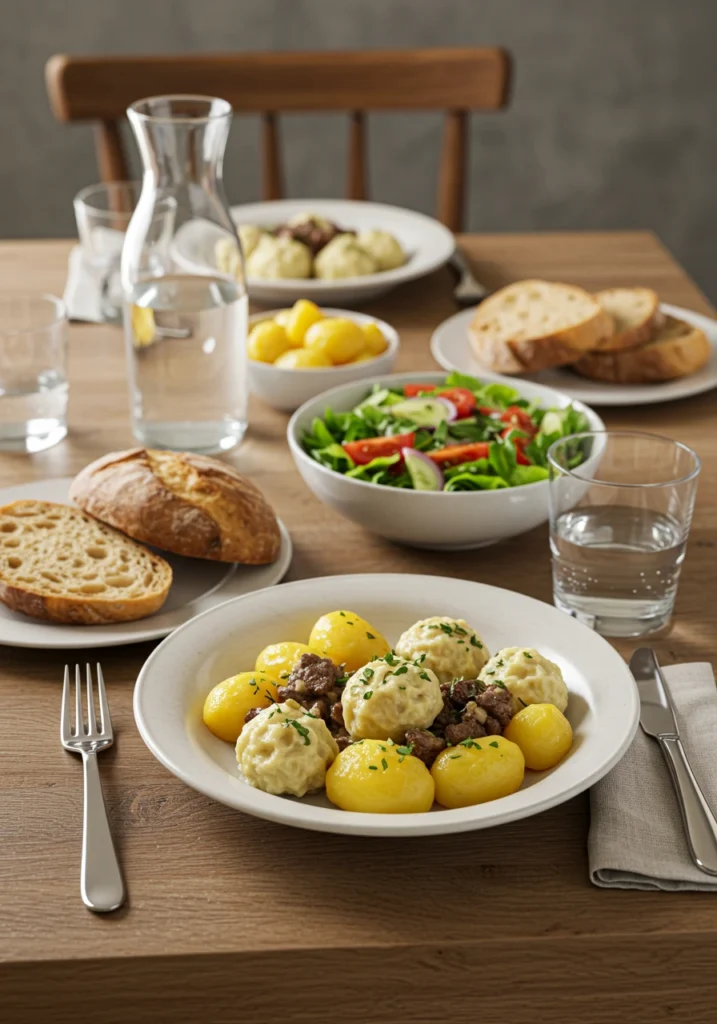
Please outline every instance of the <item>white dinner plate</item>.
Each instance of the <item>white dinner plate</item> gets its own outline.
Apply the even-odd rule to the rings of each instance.
[[[360,304],[376,298],[403,283],[425,275],[446,263],[454,251],[455,244],[453,234],[435,219],[414,211],[384,204],[347,200],[302,199],[270,201],[233,206],[230,211],[236,223],[273,227],[301,212],[316,213],[349,230],[382,229],[396,236],[408,257],[406,264],[393,270],[364,276],[330,281],[313,278],[303,279],[268,280],[248,277],[249,295],[258,302],[286,306],[303,297],[327,305]],[[214,244],[221,235],[221,230],[205,221],[195,220],[186,223],[178,230],[172,244],[173,258],[183,270],[205,274],[208,267],[215,267]]]
[[[135,690],[134,711],[140,733],[154,755],[178,778],[211,798],[252,815],[293,826],[328,832],[392,836],[443,834],[490,827],[541,812],[581,792],[602,777],[625,754],[638,724],[637,690],[625,662],[604,638],[551,606],[513,592],[465,580],[406,574],[370,574],[327,577],[300,581],[255,593],[212,609],[174,632],[153,652],[140,673]],[[574,729],[574,745],[568,756],[554,769],[540,773],[527,772],[523,787],[513,795],[485,804],[453,810],[435,808],[423,814],[385,815],[341,811],[329,803],[324,793],[301,799],[270,795],[247,785],[238,773],[233,746],[214,737],[201,721],[202,702],[213,685],[232,674],[251,669],[264,645],[283,640],[306,641],[314,621],[322,614],[342,607],[362,615],[394,645],[400,634],[418,620],[437,614],[466,619],[480,634],[492,654],[505,646],[535,647],[561,667],[570,693],[567,715]]]
[[[594,381],[581,377],[567,368],[555,368],[535,374],[521,375],[518,379],[532,380],[560,391],[572,398],[593,406],[615,406],[658,403],[692,396],[717,387],[717,320],[678,306],[662,303],[661,308],[663,312],[683,320],[704,331],[712,347],[712,354],[708,363],[699,371],[686,377],[664,383],[646,384],[613,384]],[[432,334],[431,351],[437,362],[444,368],[478,376],[485,374],[485,369],[474,356],[469,340],[468,327],[476,310],[472,308],[460,312],[444,321]]]
[[[164,637],[194,617],[230,599],[272,586],[280,581],[288,569],[292,555],[292,543],[285,525],[279,520],[281,547],[277,560],[269,566],[244,566],[183,557],[160,552],[173,568],[173,582],[165,604],[158,612],[148,617],[130,622],[90,626],[47,623],[11,611],[0,603],[0,645],[46,649],[100,648],[158,639]],[[0,506],[23,498],[68,503],[72,477],[18,485],[0,490]]]

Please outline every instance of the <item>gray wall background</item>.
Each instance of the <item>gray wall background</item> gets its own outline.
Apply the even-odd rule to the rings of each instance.
[[[714,299],[717,285],[713,272],[717,210],[717,3],[709,0],[265,0],[0,0],[0,140],[0,236],[45,237],[75,234],[71,200],[76,191],[97,178],[90,127],[57,125],[48,109],[43,76],[44,62],[54,52],[95,53],[318,49],[500,44],[511,50],[517,67],[513,103],[507,114],[474,117],[471,155],[469,228],[488,231],[647,227],[655,230]],[[373,198],[433,212],[441,118],[433,115],[383,115],[372,118],[370,167]],[[341,117],[287,117],[284,132],[289,187],[293,196],[343,195],[345,124]],[[254,118],[236,119],[225,166],[228,195],[234,203],[259,198],[258,133]]]

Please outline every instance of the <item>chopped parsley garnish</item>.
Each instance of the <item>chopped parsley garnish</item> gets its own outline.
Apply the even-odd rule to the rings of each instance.
[[[363,695],[363,700],[367,700],[371,698],[373,694],[373,691],[369,690],[370,691],[366,691]]]
[[[439,623],[438,626],[446,635],[451,636],[453,635],[453,628],[449,624],[445,623]]]
[[[347,625],[352,626],[355,624],[353,621],[349,620],[347,620]]]
[[[374,674],[374,670],[369,667],[365,667],[363,673],[363,678],[367,680],[371,679]]]
[[[507,689],[505,685],[501,680],[495,679],[494,678],[492,685],[496,686],[504,690],[506,690]]]
[[[451,759],[451,760],[460,758],[461,755],[460,754],[457,754],[453,755],[449,755],[449,759]]]
[[[503,659],[499,659],[499,660],[497,663],[497,667],[501,668],[504,667],[504,661]]]
[[[376,765],[370,765],[369,768],[369,770],[376,771],[378,770]]]
[[[288,719],[286,723],[284,723],[285,727],[293,727],[303,739],[305,745],[310,745],[310,734],[308,729],[295,719]]]
[[[498,742],[494,740],[489,743],[489,746],[496,748],[500,747],[499,746]]]
[[[458,634],[463,636],[468,635],[468,631],[454,622],[453,627],[454,631]]]
[[[265,690],[264,693],[265,697],[269,700],[270,703],[275,703],[275,699],[273,695],[267,690]]]
[[[386,771],[388,767],[388,764],[385,758],[381,758],[381,764],[384,771]]]
[[[339,614],[340,616],[345,618],[346,617],[346,613],[344,611],[340,611]]]
[[[524,707],[528,707],[528,705],[522,698],[518,697],[518,699],[523,706]]]
[[[373,634],[367,631],[366,634],[367,639],[371,640],[375,640],[376,638]]]
[[[523,653],[525,658],[532,660],[533,660],[533,657],[529,652],[525,651]]]
[[[406,690],[406,686],[404,685],[399,685],[399,690],[401,690],[405,691]]]
[[[253,693],[256,696],[259,692],[260,687],[255,678],[253,676],[249,681],[249,685],[252,687]]]
[[[384,745],[380,744],[379,744],[381,751],[385,753],[387,748]]]
[[[460,745],[467,748],[471,748],[480,750],[483,748],[473,739],[469,738],[461,742]]]
[[[396,748],[398,755],[408,756],[412,754],[413,748],[413,744],[407,744],[409,745],[399,746]]]
[[[392,674],[397,676],[408,673],[408,665],[403,665],[395,670]]]
[[[430,677],[427,672],[424,671],[419,674],[420,678],[427,681],[430,681]]]
[[[397,664],[399,659],[397,658],[393,652],[390,652],[385,655],[383,659],[389,666],[393,666]]]
[[[477,648],[482,649],[484,645],[480,642],[474,634],[470,639],[470,644]]]
[[[415,659],[414,664],[418,666],[422,665],[425,661],[427,656],[427,652],[423,652],[419,657]]]

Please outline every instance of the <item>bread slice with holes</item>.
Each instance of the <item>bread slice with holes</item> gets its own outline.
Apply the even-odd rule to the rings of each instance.
[[[595,297],[606,312],[612,317],[615,329],[613,334],[603,342],[599,350],[603,352],[617,350],[630,349],[650,341],[665,319],[661,312],[658,294],[651,289],[643,287],[618,287],[604,290],[596,293]]]
[[[598,348],[614,333],[613,320],[592,294],[577,286],[528,279],[504,287],[485,300],[477,309],[469,328],[470,337],[475,356],[482,365],[496,372],[507,374],[534,372],[575,362],[587,351]]]
[[[12,610],[40,619],[57,623],[90,625],[129,621],[146,617],[160,609],[166,600],[172,581],[172,569],[165,560],[119,532],[71,506],[36,500],[19,500],[0,508],[0,601]]]
[[[652,340],[643,345],[625,350],[591,352],[574,364],[573,369],[583,376],[599,381],[616,384],[658,383],[684,377],[696,372],[709,361],[712,351],[712,346],[703,331],[668,315]]]

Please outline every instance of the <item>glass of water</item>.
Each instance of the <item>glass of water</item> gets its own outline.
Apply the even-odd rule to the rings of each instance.
[[[66,372],[67,339],[65,306],[61,300],[49,294],[14,292],[0,295],[0,451],[31,453],[42,451],[56,444],[66,436],[68,391]]]
[[[700,462],[696,453],[683,444],[661,436],[634,432],[590,432],[559,439],[549,450],[550,539],[552,555],[554,604],[604,635],[616,637],[644,636],[659,631],[670,622],[693,512]]]

